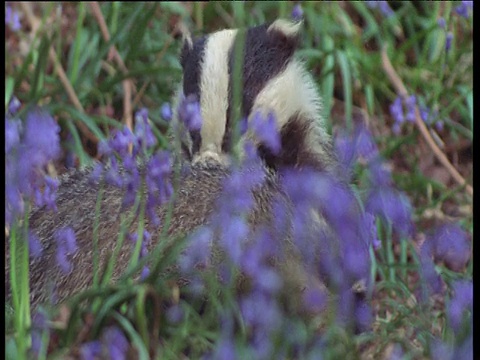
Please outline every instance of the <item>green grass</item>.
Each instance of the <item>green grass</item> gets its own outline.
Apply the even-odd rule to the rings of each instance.
[[[301,48],[298,52],[314,75],[323,98],[324,112],[329,129],[352,128],[354,111],[362,109],[384,157],[392,168],[396,186],[408,195],[415,209],[414,217],[417,233],[421,236],[435,224],[446,220],[459,222],[469,234],[473,234],[472,198],[457,184],[433,177],[425,171],[426,167],[442,171],[442,166],[429,158],[432,154],[417,128],[411,123],[404,124],[401,135],[393,135],[389,106],[397,95],[382,66],[380,51],[385,45],[393,66],[411,94],[416,95],[418,103],[437,110],[445,128],[440,131],[431,128],[445,144],[443,149],[471,184],[472,174],[473,106],[473,18],[465,19],[457,15],[454,9],[460,2],[405,2],[393,2],[394,15],[386,19],[379,10],[370,9],[365,2],[302,2],[305,22]],[[87,128],[97,140],[105,139],[114,128],[121,127],[125,118],[123,80],[128,79],[135,85],[131,100],[134,111],[142,107],[148,108],[153,123],[160,124],[160,105],[170,101],[181,77],[181,68],[178,59],[181,44],[173,38],[172,25],[176,19],[182,18],[195,35],[233,26],[252,26],[281,17],[289,17],[294,2],[217,2],[184,4],[180,3],[138,3],[110,2],[99,5],[111,36],[110,41],[105,41],[87,3],[50,3],[33,6],[35,19],[40,24],[38,32],[28,32],[30,18],[23,16],[21,31],[13,32],[7,28],[5,50],[5,105],[15,95],[23,103],[20,118],[33,106],[40,105],[48,109],[61,126],[62,145],[76,155],[78,167],[86,165],[97,156],[96,145],[84,134]],[[167,281],[150,278],[145,283],[134,283],[126,276],[116,285],[103,285],[81,294],[73,301],[95,304],[84,313],[74,307],[65,329],[59,327],[52,358],[64,355],[72,348],[78,350],[77,334],[91,325],[88,341],[98,338],[105,327],[115,322],[124,332],[141,360],[153,355],[157,358],[198,358],[223,337],[218,315],[235,316],[239,322],[237,352],[247,357],[251,354],[247,346],[248,331],[244,328],[235,304],[235,290],[223,290],[217,280],[208,277],[213,294],[209,298],[211,305],[203,309],[201,304],[178,301],[183,313],[183,320],[173,325],[165,321],[165,312],[156,306],[161,303],[169,303],[178,290]],[[325,358],[355,358],[361,352],[379,359],[394,343],[401,344],[406,360],[432,357],[429,347],[432,336],[451,342],[458,341],[446,324],[445,308],[434,302],[418,304],[412,295],[418,285],[418,260],[412,240],[396,242],[389,224],[379,223],[379,234],[383,247],[377,254],[372,253],[373,265],[372,277],[377,279],[375,305],[378,312],[373,332],[355,336],[330,323],[324,339],[329,348]],[[21,324],[8,320],[16,317],[6,303],[6,355],[14,358],[26,349],[15,348],[14,335],[22,337],[29,319]],[[157,275],[174,262],[183,245],[182,241],[165,245],[147,259],[154,259]],[[48,54],[50,46],[54,51],[83,109],[76,107],[61,81]],[[463,273],[451,272],[443,264],[436,267],[448,285],[455,279],[472,279],[473,259]],[[307,324],[295,319],[295,334],[308,340],[314,332],[315,324]],[[363,166],[357,165],[354,181],[361,190],[368,181]],[[126,74],[108,55],[112,46],[116,47],[127,68]],[[341,123],[330,116],[334,103],[343,102]],[[451,32],[454,38],[450,51],[445,51],[446,32]],[[146,260],[138,264],[134,255],[130,275],[142,268]],[[446,19],[447,29],[441,29],[436,22],[440,16]],[[86,325],[85,316],[94,316],[93,324]],[[24,14],[19,3],[12,7]],[[288,352],[286,358],[295,358],[294,352]],[[467,143],[466,150],[457,145]]]

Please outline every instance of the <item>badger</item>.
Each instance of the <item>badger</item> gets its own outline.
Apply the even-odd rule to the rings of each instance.
[[[271,112],[275,116],[281,139],[281,152],[275,155],[262,143],[257,144],[258,153],[269,168],[276,169],[283,166],[304,167],[309,166],[319,170],[337,173],[337,163],[321,112],[322,104],[313,79],[303,62],[294,56],[299,43],[302,22],[292,22],[281,18],[276,21],[246,29],[244,37],[244,52],[243,56],[241,114],[249,122],[258,112],[264,117]],[[189,34],[185,32],[180,59],[183,71],[182,83],[178,93],[178,98],[194,95],[199,100],[203,122],[201,130],[190,131],[187,147],[189,155],[195,162],[211,157],[219,161],[228,162],[229,156],[234,145],[232,135],[235,123],[232,117],[232,104],[233,66],[236,57],[235,48],[239,29],[225,29],[202,37],[193,41]]]
[[[300,168],[309,167],[336,174],[337,162],[321,114],[321,100],[314,81],[303,63],[294,56],[299,40],[301,23],[277,20],[271,23],[246,29],[242,77],[243,93],[241,101],[242,116],[249,122],[258,111],[263,115],[273,112],[281,137],[281,153],[274,154],[262,143],[256,143],[258,153],[263,160],[270,181],[255,193],[256,206],[248,221],[254,226],[265,222],[271,215],[271,201],[279,191],[276,170],[284,166]],[[210,34],[194,41],[189,35],[185,35],[180,57],[183,75],[177,100],[183,96],[195,95],[199,100],[203,124],[200,130],[190,131],[187,141],[188,159],[192,169],[180,181],[167,233],[171,237],[189,233],[199,226],[207,224],[215,206],[215,201],[221,193],[223,181],[229,176],[228,162],[234,144],[232,140],[234,121],[231,117],[234,50],[239,29],[227,29]],[[30,282],[33,307],[48,301],[50,294],[49,284],[55,284],[57,300],[62,301],[92,285],[93,274],[92,236],[94,227],[98,237],[99,265],[103,268],[116,247],[116,240],[121,230],[120,217],[122,210],[122,191],[111,186],[105,188],[98,219],[95,211],[99,186],[89,183],[89,171],[78,171],[63,178],[58,193],[56,214],[41,208],[32,212],[29,223],[42,242],[45,252],[41,259],[32,260]],[[68,226],[73,227],[79,249],[72,260],[73,266],[77,270],[65,276],[55,264],[55,241],[53,237],[56,230]],[[125,244],[115,265],[113,278],[117,279],[126,268],[130,257],[129,247]],[[305,278],[297,259],[292,258],[285,273],[301,273],[292,282],[302,287]],[[138,218],[128,230],[134,233],[138,227]],[[165,219],[166,209],[158,209],[159,218]],[[9,292],[7,263],[5,289]],[[150,231],[159,231],[152,228],[147,221],[146,228]],[[153,240],[149,248],[156,247]]]

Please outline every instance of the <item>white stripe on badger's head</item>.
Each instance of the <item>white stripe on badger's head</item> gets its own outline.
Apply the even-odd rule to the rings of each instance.
[[[203,59],[201,63],[200,88],[200,103],[203,122],[201,133],[201,145],[199,151],[199,156],[213,156],[222,154],[222,144],[227,121],[227,114],[229,106],[229,52],[233,45],[238,30],[224,30],[212,34],[208,37],[205,46]]]

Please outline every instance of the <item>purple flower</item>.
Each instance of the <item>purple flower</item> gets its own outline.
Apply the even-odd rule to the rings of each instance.
[[[31,231],[29,229],[28,234],[29,248],[29,252],[31,257],[36,258],[40,257],[43,251],[42,245],[40,241],[36,235]]]
[[[268,147],[268,149],[272,151],[275,155],[279,153],[281,149],[281,141],[279,133],[277,127],[275,116],[273,113],[269,113],[265,119],[258,111],[253,117],[250,125],[256,136],[262,144]]]
[[[377,230],[375,218],[371,213],[365,212],[364,217],[365,224],[369,230],[370,237],[372,246],[375,250],[379,249],[381,246],[381,241],[378,239]]]
[[[394,229],[400,232],[403,236],[412,234],[413,226],[411,218],[412,208],[408,198],[403,194],[390,187],[373,187],[368,196],[366,203],[366,211],[367,211],[376,216],[380,216],[391,223]]]
[[[249,227],[244,218],[236,216],[228,220],[221,228],[222,230],[221,239],[221,243],[224,249],[227,253],[234,264],[239,265],[242,253],[242,247],[246,240],[249,231]]]
[[[110,165],[107,169],[105,175],[105,181],[109,184],[113,186],[115,186],[119,188],[123,187],[124,183],[124,180],[121,174],[119,169],[118,164],[116,157],[113,156],[110,161]]]
[[[96,340],[97,341],[93,341],[82,344],[80,348],[80,354],[83,360],[94,360],[99,358],[102,354],[102,349],[103,347],[100,341]]]
[[[373,315],[371,306],[364,300],[356,301],[355,306],[354,314],[356,327],[360,332],[364,332],[370,329],[373,322]]]
[[[435,128],[436,126],[437,131],[443,131],[444,126],[444,122],[441,120],[437,121],[435,124]]]
[[[468,239],[468,235],[458,225],[448,224],[438,228],[429,238],[433,245],[433,252],[434,256],[437,261],[443,261],[447,267],[455,271],[461,271],[467,264],[471,256],[471,245]]]
[[[17,120],[11,119],[7,117],[5,119],[5,154],[9,153],[13,149],[18,147],[20,142],[21,122]]]
[[[146,178],[145,180],[147,189],[147,213],[153,225],[158,227],[160,224],[160,220],[156,213],[156,207],[167,203],[170,199],[173,193],[173,187],[170,179],[172,170],[172,160],[168,151],[158,151],[148,160]]]
[[[107,346],[109,353],[111,359],[121,360],[127,358],[127,352],[129,345],[127,339],[123,333],[116,327],[109,327],[103,334],[102,339],[105,345]]]
[[[334,145],[337,156],[339,160],[346,170],[347,172],[351,170],[353,165],[356,160],[356,151],[355,142],[352,136],[348,134],[344,131],[339,131],[336,135],[334,139]]]
[[[177,324],[181,322],[183,320],[184,316],[184,310],[177,304],[172,306],[166,311],[166,317],[169,322],[173,324]]]
[[[135,142],[135,138],[130,129],[125,125],[122,130],[115,129],[113,133],[111,138],[109,139],[108,144],[110,149],[118,153],[122,157],[128,154],[129,150],[129,145]]]
[[[56,192],[59,185],[59,181],[48,176],[44,176],[45,185],[42,193],[39,188],[35,189],[35,202],[39,207],[46,206],[49,210],[57,211],[56,202]]]
[[[138,110],[135,116],[135,128],[134,132],[137,139],[136,143],[143,149],[143,144],[148,149],[153,147],[157,142],[157,140],[148,121],[148,110],[145,108],[141,108],[143,109]]]
[[[369,178],[373,187],[387,186],[391,186],[393,183],[391,176],[391,171],[386,165],[380,158],[376,158],[369,162],[368,165],[369,174]]]
[[[405,355],[401,345],[397,343],[398,344],[395,344],[390,354],[390,356],[388,360],[403,360]]]
[[[465,313],[473,311],[473,285],[472,281],[462,280],[457,280],[453,285],[453,296],[448,306],[447,313],[450,325],[457,334],[460,329],[464,318]]]
[[[191,94],[186,97],[182,99],[178,108],[178,112],[179,118],[188,130],[193,131],[199,131],[201,128],[203,122],[202,118],[200,105],[197,98],[194,94]]]
[[[449,32],[448,32],[446,36],[445,48],[447,52],[450,50],[453,38],[453,33]]]
[[[300,3],[298,3],[293,7],[291,15],[293,20],[298,21],[300,21],[303,17],[303,10]]]
[[[307,288],[303,294],[303,299],[304,305],[306,309],[312,312],[317,313],[323,310],[327,306],[327,302],[328,298],[324,291],[315,287]]]
[[[378,155],[378,149],[374,140],[369,130],[364,126],[358,126],[356,133],[356,150],[358,155],[362,157],[368,161],[374,158]]]
[[[415,112],[416,104],[416,99],[415,95],[412,95],[408,97],[407,98],[405,102],[406,102],[407,113],[406,116],[406,120],[410,122],[415,122],[416,116]]]
[[[45,168],[48,162],[57,158],[60,154],[60,146],[58,133],[60,129],[52,117],[39,109],[35,109],[28,114],[23,129],[17,121],[6,120],[6,135],[5,194],[6,198],[5,207],[5,217],[7,224],[24,214],[24,200],[32,200],[35,195],[40,200],[41,188],[45,187],[45,201],[53,208],[55,185],[53,179],[44,179]]]
[[[10,5],[7,5],[5,9],[5,25],[8,25],[13,31],[17,31],[21,29],[21,25],[20,21],[19,14],[18,12],[13,10]]]
[[[204,226],[194,231],[189,237],[189,239],[187,247],[179,258],[179,267],[183,273],[189,273],[195,270],[195,266],[206,267],[210,264],[210,254],[213,238],[213,233],[210,227]]]
[[[257,327],[266,331],[270,331],[277,328],[281,323],[281,314],[276,303],[274,298],[259,291],[256,291],[251,293],[240,301],[240,310],[246,325],[253,328]]]
[[[401,133],[401,127],[400,123],[396,122],[395,122],[392,127],[392,132],[396,135],[400,135]]]
[[[434,293],[438,294],[442,293],[443,289],[443,282],[441,276],[436,272],[434,264],[432,258],[434,252],[433,245],[431,241],[426,241],[422,246],[420,250],[420,257],[419,255],[420,265],[419,269],[422,278],[420,298],[421,301],[425,301],[430,297],[429,289],[432,289]]]
[[[17,113],[21,106],[21,102],[19,100],[16,96],[12,96],[8,106],[8,112],[10,115],[14,115]]]
[[[389,17],[393,15],[394,13],[394,12],[390,7],[387,1],[379,1],[379,8],[381,12],[382,12],[384,16]]]
[[[172,111],[171,107],[169,103],[164,103],[161,108],[161,115],[164,120],[168,122],[170,122],[172,118]]]
[[[25,145],[33,150],[31,155],[36,154],[35,159],[38,161],[34,162],[40,166],[46,165],[50,160],[58,158],[61,154],[60,144],[58,140],[59,136],[60,128],[52,117],[42,110],[37,109],[27,113],[24,137]]]
[[[446,27],[446,22],[444,18],[442,17],[440,17],[437,21],[438,26],[443,29]]]
[[[383,14],[384,16],[389,17],[393,15],[394,13],[394,11],[389,6],[387,1],[366,1],[367,5],[368,6],[373,9],[377,8],[378,7]]]
[[[72,269],[72,265],[69,260],[68,257],[78,250],[78,246],[77,248],[75,234],[72,228],[61,228],[53,235],[57,245],[56,260],[62,271],[66,274],[70,273]]]
[[[473,10],[473,1],[462,1],[462,2],[459,6],[455,7],[455,11],[458,15],[463,17],[467,19],[469,18],[469,9],[472,10]]]
[[[399,95],[390,106],[390,112],[396,123],[402,124],[404,121],[404,115],[403,108],[402,99]]]

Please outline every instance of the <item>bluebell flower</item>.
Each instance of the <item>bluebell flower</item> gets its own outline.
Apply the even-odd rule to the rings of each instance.
[[[419,290],[421,292],[417,296],[423,302],[427,301],[430,296],[430,289],[436,294],[442,293],[443,289],[443,281],[440,275],[435,271],[435,265],[433,261],[434,249],[434,244],[430,241],[425,241],[425,242],[420,249],[419,259],[420,263],[419,271],[421,276],[422,281],[421,286]]]
[[[393,181],[391,175],[391,170],[387,166],[384,161],[380,158],[375,158],[368,163],[368,173],[372,188],[373,187],[378,187],[393,186]]]
[[[358,126],[356,132],[356,149],[358,156],[362,157],[368,161],[376,157],[379,153],[378,148],[376,144],[370,131],[364,126]]]
[[[466,314],[473,311],[473,285],[472,281],[464,280],[458,280],[452,285],[453,291],[453,296],[451,299],[447,309],[447,314],[450,326],[457,334],[460,329]]]
[[[17,120],[5,117],[5,154],[9,153],[13,149],[18,147],[20,143],[21,122]]]
[[[46,208],[57,212],[56,199],[56,192],[58,189],[59,181],[48,176],[44,176],[45,184],[43,192],[39,189],[35,189],[35,202],[39,207],[46,206]]]
[[[279,327],[281,323],[281,313],[276,303],[275,298],[271,296],[255,290],[240,300],[240,308],[242,316],[247,326],[253,328],[257,327],[266,331],[271,331]]]
[[[461,271],[467,264],[471,256],[471,245],[468,239],[468,234],[458,226],[453,224],[445,224],[436,229],[435,232],[428,237],[433,245],[433,254],[436,260],[444,262],[447,267],[455,271]]]
[[[452,32],[448,32],[446,36],[445,49],[448,52],[451,48],[451,46],[453,38],[453,34]]]
[[[405,195],[390,187],[381,187],[379,188],[373,187],[368,195],[365,206],[367,211],[376,216],[379,216],[392,224],[393,228],[397,230],[402,236],[411,235],[413,231],[412,214],[412,207],[409,200]]]
[[[37,258],[41,256],[42,255],[43,249],[42,245],[39,239],[33,232],[29,230],[28,232],[29,252],[30,256],[33,258]]]
[[[455,6],[455,11],[458,15],[468,19],[469,17],[469,10],[473,10],[473,1],[462,1],[460,5],[456,7]]]
[[[439,131],[443,131],[444,126],[444,122],[442,120],[438,120],[435,124],[435,126],[438,132]]]
[[[135,115],[135,121],[136,119],[134,133],[136,137],[136,142],[141,149],[146,149],[151,148],[157,144],[157,140],[148,121],[148,111],[145,107],[139,110]]]
[[[438,26],[443,29],[446,27],[446,22],[444,18],[442,17],[440,17],[437,21]]]
[[[303,10],[300,3],[298,3],[293,7],[291,15],[292,19],[296,21],[300,21],[303,17]]]
[[[179,266],[182,272],[186,274],[193,272],[196,266],[204,268],[209,266],[210,262],[210,257],[213,240],[213,232],[211,228],[207,226],[203,226],[196,229],[193,233],[189,235],[186,249],[184,251],[179,258]]]
[[[338,159],[343,166],[345,170],[345,176],[351,171],[354,164],[356,160],[356,149],[355,142],[352,135],[350,135],[345,131],[339,131],[334,138],[334,146]]]
[[[37,164],[40,166],[46,165],[50,160],[58,158],[61,154],[60,143],[58,140],[58,135],[60,131],[60,128],[54,119],[48,114],[41,110],[37,109],[28,113],[26,119],[24,138],[25,144],[27,147],[33,150],[31,154],[37,154],[36,159],[38,160]]]
[[[249,230],[249,227],[245,219],[239,216],[235,216],[228,220],[221,228],[222,231],[220,239],[220,243],[235,265],[239,266],[242,253],[242,247],[246,241]]]
[[[8,113],[13,116],[14,115],[17,113],[21,106],[21,102],[19,100],[16,96],[12,96],[8,106]]]
[[[366,1],[367,5],[368,6],[373,9],[378,8],[379,8],[383,15],[387,17],[393,16],[394,12],[390,7],[387,1]]]
[[[179,105],[178,110],[178,114],[179,118],[188,130],[193,131],[199,131],[201,128],[203,122],[201,112],[200,104],[197,98],[193,93],[182,99]]]
[[[5,9],[5,25],[8,25],[12,31],[17,31],[21,29],[21,26],[19,14],[17,11],[13,10],[11,6],[7,5]]]
[[[60,157],[59,133],[60,129],[53,118],[39,108],[28,113],[23,127],[15,120],[9,120],[6,116],[6,140],[5,191],[6,200],[5,205],[6,224],[10,224],[13,220],[24,215],[24,200],[33,200],[35,196],[40,199],[41,189],[45,187],[46,194],[45,201],[53,208],[55,196],[55,185],[53,180],[44,178],[46,164],[50,161]]]
[[[415,122],[416,116],[415,110],[416,108],[416,99],[415,95],[410,95],[412,96],[407,97],[405,101],[407,110],[406,119],[407,121],[411,122]]]
[[[262,116],[260,112],[256,112],[250,121],[250,126],[258,139],[263,144],[275,155],[279,153],[281,149],[281,141],[279,133],[277,127],[275,116],[273,113],[269,113],[266,118]]]
[[[165,103],[161,106],[161,110],[160,110],[162,118],[166,121],[169,122],[172,120],[172,111],[171,107],[169,103]]]
[[[158,227],[160,224],[160,220],[156,214],[156,207],[167,203],[173,194],[173,186],[170,179],[172,170],[172,160],[168,151],[158,151],[148,160],[146,177],[145,181],[147,189],[147,212],[151,220],[153,225]]]
[[[370,213],[366,212],[364,216],[365,225],[368,227],[371,241],[371,243],[374,249],[377,250],[382,247],[381,246],[381,242],[378,238],[378,234],[377,230],[375,217]]]
[[[72,265],[68,259],[78,248],[76,244],[76,240],[75,235],[73,229],[69,228],[59,228],[54,235],[57,246],[56,257],[57,263],[63,272],[66,274],[70,273],[72,270]]]
[[[390,112],[396,123],[402,124],[405,120],[404,116],[404,112],[403,108],[402,99],[399,95],[390,106]]]
[[[80,355],[83,360],[95,360],[101,357],[103,348],[102,343],[98,340],[94,340],[96,341],[92,341],[82,344],[80,347]]]
[[[175,304],[168,308],[165,315],[166,315],[167,320],[172,324],[177,324],[181,322],[184,318],[184,310],[177,304]]]
[[[121,330],[116,327],[110,327],[102,334],[102,340],[107,347],[111,359],[120,360],[127,359],[127,352],[129,345],[127,339]]]
[[[363,332],[367,331],[371,328],[374,318],[372,309],[370,305],[367,301],[363,300],[358,300],[355,304],[354,316],[355,320],[355,324],[358,331]]]
[[[307,287],[303,294],[303,302],[306,309],[314,313],[318,313],[326,308],[327,304],[328,298],[327,294],[319,288],[311,287]]]
[[[51,332],[49,327],[47,314],[44,310],[40,308],[40,309],[34,312],[32,316],[32,323],[31,334],[32,342],[31,346],[30,351],[34,358],[38,358],[41,349],[42,343],[42,336],[44,332]]]

